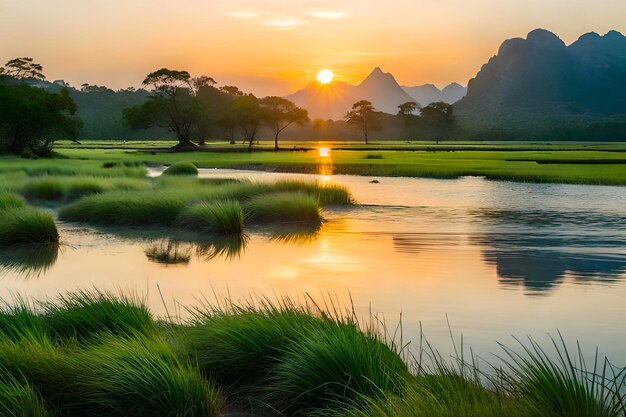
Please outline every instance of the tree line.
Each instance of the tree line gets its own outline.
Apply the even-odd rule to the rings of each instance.
[[[140,90],[131,89],[115,92],[104,87],[84,84],[79,91],[72,89],[72,95],[81,103],[90,95],[101,95],[103,100],[111,100],[111,95],[124,95],[116,106],[125,101],[138,103],[120,107],[121,119],[128,128],[135,131],[154,128],[171,133],[178,140],[175,150],[192,150],[212,139],[226,139],[234,144],[241,139],[250,149],[257,143],[261,127],[272,131],[275,149],[279,150],[279,139],[287,127],[311,125],[307,111],[284,98],[276,96],[258,98],[252,94],[245,93],[235,86],[218,86],[213,78],[205,75],[193,76],[188,72],[163,68],[146,75]],[[0,68],[0,150],[20,154],[26,152],[41,156],[50,155],[55,140],[62,138],[77,140],[83,124],[77,113],[78,107],[64,84],[55,92],[40,87],[45,78],[42,66],[29,58],[15,58]],[[400,105],[396,118],[401,120],[408,138],[417,130],[432,129],[437,131],[437,139],[448,133],[454,124],[451,105],[437,102],[420,109],[416,102]],[[390,116],[376,111],[371,102],[363,99],[354,104],[343,120],[362,134],[364,141],[368,144],[371,132],[378,131]],[[313,130],[329,121],[313,120]]]

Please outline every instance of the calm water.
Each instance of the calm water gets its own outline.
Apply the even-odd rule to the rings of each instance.
[[[465,343],[483,356],[499,350],[495,341],[512,342],[511,336],[531,335],[542,342],[559,328],[568,339],[577,339],[591,350],[597,345],[619,365],[626,365],[626,187],[525,184],[486,181],[480,178],[445,180],[378,178],[380,184],[369,183],[375,178],[346,176],[322,177],[208,169],[200,174],[206,177],[238,177],[267,180],[283,177],[304,177],[346,184],[363,206],[324,212],[327,221],[315,235],[286,236],[265,230],[254,230],[240,247],[232,242],[197,244],[172,242],[151,232],[151,238],[135,238],[132,233],[112,233],[70,224],[60,224],[63,245],[58,253],[12,254],[0,257],[1,296],[5,298],[20,294],[43,299],[71,289],[91,288],[133,291],[145,296],[155,313],[167,314],[158,290],[162,293],[169,313],[186,315],[178,305],[192,305],[215,294],[243,299],[253,294],[303,296],[307,293],[317,300],[330,293],[346,304],[351,297],[358,312],[365,315],[369,309],[383,314],[388,323],[395,323],[402,312],[404,339],[418,340],[420,321],[429,340],[445,353],[452,349],[446,315],[456,336],[463,332]],[[38,263],[39,268],[23,269],[25,256]],[[154,254],[169,248],[169,264]]]

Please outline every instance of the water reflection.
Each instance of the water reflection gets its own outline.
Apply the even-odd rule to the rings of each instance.
[[[273,227],[267,234],[270,240],[280,242],[297,245],[301,245],[312,242],[318,238],[322,225],[323,224],[302,224],[296,225],[295,225]]]
[[[59,244],[51,244],[49,245],[39,245],[15,248],[8,248],[0,250],[0,274],[7,273],[23,279],[37,278],[50,269],[57,262],[59,251]]]
[[[626,260],[620,257],[578,254],[548,250],[508,250],[504,248],[484,250],[483,255],[486,262],[496,266],[500,283],[506,287],[515,287],[522,286],[531,292],[529,294],[537,294],[551,289],[563,281],[568,276],[580,283],[601,282],[608,283],[620,280],[626,270]]]
[[[626,245],[626,238],[620,234],[608,235],[595,235],[591,229],[575,235],[558,229],[544,228],[545,233],[525,233],[510,231],[499,233],[487,233],[471,237],[470,242],[481,247],[484,260],[488,265],[495,265],[500,283],[506,287],[522,286],[531,292],[536,294],[553,288],[568,277],[579,283],[605,282],[610,283],[621,279],[626,271],[626,257],[623,253],[623,249]]]
[[[189,264],[193,247],[191,244],[173,240],[162,240],[151,245],[144,250],[146,257],[153,262],[164,265],[185,265]]]
[[[245,234],[215,238],[206,242],[196,244],[196,256],[200,259],[206,262],[219,258],[222,258],[226,260],[232,260],[232,259],[240,256],[245,250],[249,240],[249,237]]]

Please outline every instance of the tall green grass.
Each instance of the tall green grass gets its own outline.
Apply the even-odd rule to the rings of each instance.
[[[97,344],[91,345],[70,359],[78,372],[71,388],[77,392],[70,407],[84,415],[108,417],[123,416],[167,417],[172,416],[199,417],[217,417],[221,406],[217,391],[190,366],[176,356],[167,343],[160,337],[137,336],[128,338],[105,337]]]
[[[0,212],[11,209],[17,209],[25,207],[24,201],[17,195],[12,193],[7,193],[0,190]]]
[[[429,346],[431,365],[422,360],[407,364],[403,341],[398,344],[374,323],[362,328],[353,311],[330,304],[321,308],[312,302],[301,304],[285,298],[275,302],[264,298],[236,304],[231,301],[209,303],[193,310],[193,319],[189,323],[156,322],[147,309],[133,299],[94,292],[79,292],[33,306],[21,300],[0,307],[0,411],[5,403],[28,416],[47,411],[54,416],[217,416],[223,397],[229,403],[254,404],[263,415],[277,412],[286,416],[399,417],[497,417],[623,417],[625,410],[625,371],[598,359],[588,367],[580,348],[573,356],[562,338],[554,341],[554,352],[547,352],[532,341],[515,350],[505,348],[504,365],[483,373],[462,357],[445,360]],[[223,396],[216,393],[218,384],[223,390]]]
[[[551,339],[555,351],[551,354],[530,338],[528,343],[519,342],[522,353],[503,346],[506,354],[505,362],[509,372],[501,372],[501,377],[508,385],[512,393],[521,398],[528,399],[540,416],[599,417],[622,416],[626,415],[626,369],[616,368],[606,360],[599,360],[597,349],[593,363],[588,367],[579,344],[575,353],[570,352],[560,332],[558,339]]]
[[[177,162],[168,167],[163,173],[165,175],[178,175],[197,176],[199,172],[197,166],[190,162],[182,161],[184,162]]]
[[[245,204],[245,208],[251,222],[258,223],[274,223],[297,222],[318,223],[322,220],[318,201],[313,195],[297,192],[278,192],[254,197]]]
[[[50,214],[35,208],[24,207],[20,208],[5,209],[0,212],[0,246],[15,246],[41,244],[51,244],[59,242],[59,233],[52,217]]]
[[[80,291],[59,296],[56,300],[43,303],[47,332],[53,337],[86,339],[104,332],[114,335],[127,335],[142,332],[146,333],[154,330],[154,324],[151,314],[145,305],[133,297],[93,291]]]
[[[121,225],[125,226],[140,225],[153,225],[168,226],[172,225],[186,204],[184,197],[176,193],[142,193],[120,192],[112,192],[103,194],[86,197],[68,205],[62,207],[59,212],[60,220],[83,222],[102,225]]]
[[[47,417],[49,414],[42,399],[36,390],[23,378],[17,378],[5,370],[0,367],[0,415],[6,417]]]
[[[54,177],[33,178],[27,181],[22,185],[19,191],[22,195],[31,200],[59,201],[64,200],[74,200],[82,197],[114,190],[120,190],[137,191],[149,189],[151,185],[149,181],[145,179],[127,178],[110,178],[79,176],[75,177]]]
[[[236,201],[216,201],[216,202],[196,204],[184,210],[178,218],[177,223],[183,227],[197,232],[230,235],[243,233],[245,217],[244,211],[240,203]]]

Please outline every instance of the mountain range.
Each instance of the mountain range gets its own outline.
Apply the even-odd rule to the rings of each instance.
[[[542,129],[559,127],[578,127],[600,122],[626,121],[626,37],[616,31],[611,31],[602,36],[596,33],[587,33],[568,46],[558,36],[544,29],[538,29],[529,33],[526,38],[515,38],[504,41],[497,52],[480,70],[474,79],[469,81],[467,95],[455,104],[455,114],[466,127]]]
[[[322,84],[314,81],[304,88],[286,97],[297,105],[308,110],[311,118],[316,118],[338,120],[342,119],[354,103],[360,100],[367,100],[373,103],[374,107],[379,111],[391,114],[396,114],[400,104],[412,101],[417,102],[420,106],[428,104],[433,101],[441,101],[454,102],[464,95],[465,88],[455,83],[441,90],[432,85],[412,87],[401,87],[392,74],[383,72],[378,66],[358,85],[352,85],[339,81],[335,81],[329,84]]]
[[[412,87],[404,86],[402,87],[414,100],[423,105],[427,105],[436,102],[445,102],[449,104],[453,104],[465,96],[467,89],[461,85],[455,82],[450,84],[442,89],[441,90],[432,84],[426,84]]]

